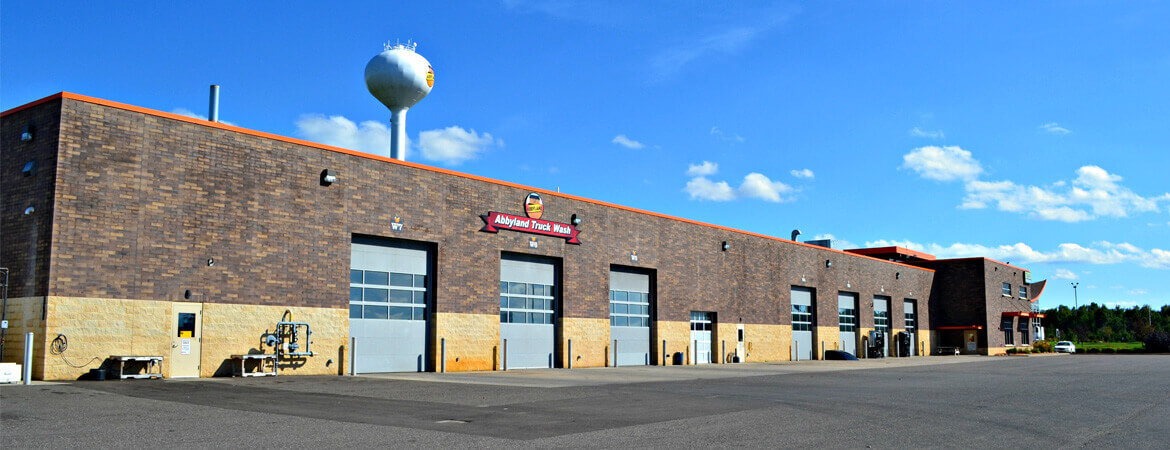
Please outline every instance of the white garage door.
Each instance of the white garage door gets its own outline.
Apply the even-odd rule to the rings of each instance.
[[[839,293],[838,298],[840,345],[841,350],[857,356],[857,320],[858,298],[857,294],[847,293]]]
[[[650,284],[649,275],[619,271],[610,271],[610,282],[611,345],[616,341],[616,355],[614,359],[618,366],[637,365],[650,365]],[[611,355],[615,350],[611,348]]]
[[[814,320],[813,293],[811,289],[806,288],[792,287],[791,292],[792,328],[794,348],[794,360],[811,360],[815,352],[813,342],[813,324]]]
[[[883,345],[880,351],[883,356],[889,356],[890,341],[892,338],[889,333],[890,329],[890,323],[889,308],[890,298],[883,296],[875,296],[874,305],[875,319],[874,317],[875,327],[875,331],[880,331],[883,335]]]
[[[425,361],[428,312],[428,251],[426,246],[414,243],[361,241],[353,243],[351,250],[350,309],[350,336],[355,339],[354,371],[360,373],[426,371]]]
[[[695,364],[707,364],[711,362],[712,345],[711,340],[711,333],[713,328],[714,314],[709,312],[691,312],[691,318],[690,322],[691,328],[692,352]]]
[[[500,288],[501,296],[500,330],[502,347],[506,339],[505,359],[506,369],[541,368],[552,368],[554,363],[556,292],[556,274],[555,265],[546,259],[519,255],[505,255],[501,260]]]

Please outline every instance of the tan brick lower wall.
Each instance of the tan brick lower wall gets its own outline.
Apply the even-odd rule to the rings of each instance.
[[[656,321],[655,323],[657,340],[654,345],[656,349],[653,353],[658,361],[662,361],[662,341],[666,340],[667,365],[673,364],[673,354],[680,352],[684,355],[684,364],[689,364],[691,355],[689,353],[690,329],[690,325],[689,321],[685,322],[679,321]]]
[[[273,353],[273,348],[262,345],[261,338],[262,333],[275,331],[276,324],[282,320],[308,323],[312,332],[310,349],[315,356],[290,359],[279,363],[279,374],[284,375],[322,375],[346,373],[348,361],[348,310],[337,308],[315,308],[207,303],[203,305],[200,377],[227,376],[232,375],[231,354]],[[166,324],[169,335],[169,320]],[[304,341],[300,350],[304,351]],[[285,317],[286,310],[291,314]]]
[[[918,342],[918,351],[915,356],[929,356],[933,354],[933,338],[934,332],[926,329],[918,329],[915,337]]]
[[[786,325],[745,324],[745,341],[746,353],[745,362],[755,362],[786,361],[791,359],[791,326]]]
[[[446,370],[451,372],[460,371],[481,371],[496,370],[498,366],[498,356],[500,336],[500,319],[498,314],[436,313],[434,319],[437,339],[446,339]],[[435,356],[437,362],[440,352],[437,342]],[[436,364],[436,368],[441,366]]]
[[[43,379],[45,355],[48,342],[45,331],[45,322],[41,320],[45,297],[8,298],[4,319],[9,321],[9,327],[4,333],[4,347],[3,362],[22,364],[26,333],[30,332],[34,333],[32,374],[34,378]]]
[[[42,357],[44,368],[37,378],[48,380],[63,380],[76,379],[99,366],[114,367],[106,360],[113,355],[164,356],[163,375],[171,377],[174,306],[181,302],[94,298],[48,297],[44,345],[48,345],[59,333],[68,339],[68,348],[64,353],[57,355],[50,353]],[[317,355],[281,362],[280,374],[342,374],[347,357],[348,319],[346,310],[335,308],[292,308],[280,306],[269,306],[203,303],[199,352],[199,374],[204,377],[231,375],[230,355],[252,353],[272,353],[273,349],[260,345],[261,333],[273,331],[286,311],[291,312],[292,321],[309,322],[312,333],[310,349]]]
[[[814,354],[814,358],[819,360],[824,358],[824,351],[840,349],[840,333],[839,326],[824,327],[819,325],[816,329],[814,338],[817,348]]]
[[[561,367],[568,367],[567,358],[573,358],[572,367],[603,367],[611,364],[612,344],[610,337],[610,323],[608,319],[579,318],[571,318],[562,318],[562,340]],[[572,355],[568,355],[568,342],[571,338],[573,346]]]

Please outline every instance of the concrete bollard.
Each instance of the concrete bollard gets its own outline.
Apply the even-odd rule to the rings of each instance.
[[[446,373],[446,351],[445,338],[441,338],[440,345],[440,373]]]
[[[349,360],[350,368],[350,375],[352,376],[356,375],[356,337],[351,337],[350,350],[350,362]]]
[[[572,339],[569,339],[567,344],[568,350],[568,359],[567,368],[572,370],[573,366],[574,355],[572,348]]]
[[[24,350],[23,385],[31,385],[33,351],[33,341],[34,335],[32,332],[28,332],[25,337]]]
[[[619,366],[618,359],[618,340],[614,339],[616,340],[613,340],[613,367],[617,367]]]

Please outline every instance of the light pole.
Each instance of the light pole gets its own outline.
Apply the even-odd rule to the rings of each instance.
[[[1071,285],[1074,289],[1074,309],[1078,309],[1079,307],[1079,303],[1077,299],[1077,287],[1079,286],[1079,282],[1072,282]]]

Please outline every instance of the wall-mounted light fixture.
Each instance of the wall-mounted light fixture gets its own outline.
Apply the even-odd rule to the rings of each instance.
[[[832,261],[830,260],[826,260],[825,263],[825,267],[831,267],[832,265]]]
[[[336,182],[337,178],[336,173],[328,169],[326,169],[321,172],[320,178],[320,182],[321,186],[328,186]]]
[[[21,142],[29,142],[33,140],[34,136],[35,128],[31,125],[26,125],[22,127],[20,138]]]
[[[730,243],[726,241],[723,241],[721,247],[723,251],[725,251],[729,250],[730,246]]]
[[[215,265],[215,261],[214,258],[209,258],[207,261],[207,265],[210,267]]]
[[[191,291],[189,289],[184,291],[184,299],[190,299],[192,294],[191,295]]]
[[[581,224],[582,220],[577,214],[572,214],[571,218],[570,223],[575,226],[579,226]]]
[[[29,206],[24,210],[24,214],[27,215],[28,215],[32,214],[35,210],[35,208],[31,206]]]
[[[900,279],[900,272],[896,272],[895,277],[896,279]]]
[[[35,174],[36,169],[36,165],[35,161],[29,161],[23,166],[22,171],[22,175],[25,177],[29,177]]]

